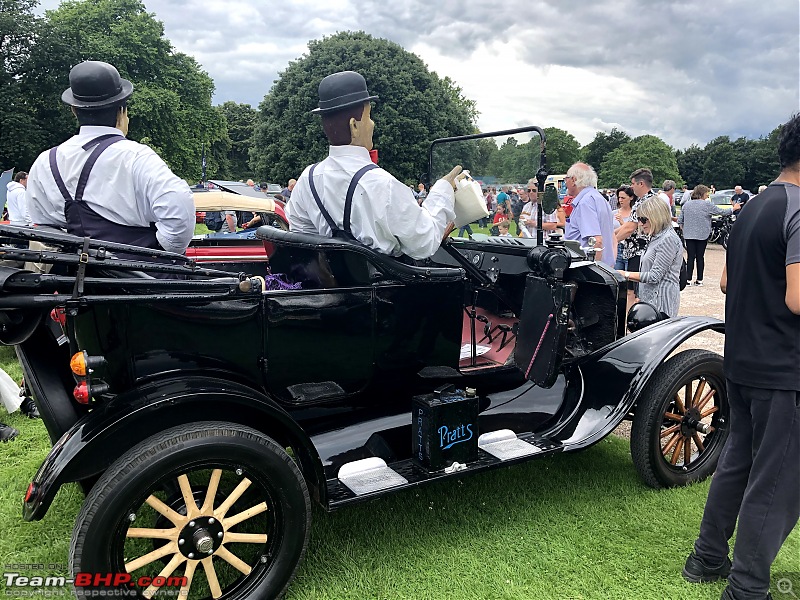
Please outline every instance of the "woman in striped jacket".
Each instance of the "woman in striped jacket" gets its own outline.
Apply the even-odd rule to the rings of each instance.
[[[638,299],[652,305],[660,312],[670,317],[678,316],[680,301],[680,274],[683,258],[683,246],[672,226],[670,207],[655,195],[637,205],[637,217],[641,231],[650,236],[650,240],[640,262],[640,269],[637,273],[625,270],[620,271],[626,280],[640,282]]]

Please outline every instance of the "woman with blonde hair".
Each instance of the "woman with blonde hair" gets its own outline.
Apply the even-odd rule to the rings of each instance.
[[[680,301],[680,274],[683,258],[683,246],[672,226],[670,207],[655,195],[637,205],[637,216],[640,230],[651,238],[641,259],[639,271],[619,270],[626,280],[639,282],[639,299],[652,305],[660,312],[670,317],[678,316]]]

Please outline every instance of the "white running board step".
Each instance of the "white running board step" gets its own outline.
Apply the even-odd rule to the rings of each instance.
[[[407,479],[401,476],[387,465],[384,460],[377,457],[372,457],[347,463],[341,467],[338,473],[338,479],[348,488],[358,496],[394,487],[408,483]]]
[[[508,429],[504,429],[483,434],[479,436],[478,443],[479,448],[502,461],[528,456],[542,451],[542,449],[526,441],[519,439],[513,431]]]

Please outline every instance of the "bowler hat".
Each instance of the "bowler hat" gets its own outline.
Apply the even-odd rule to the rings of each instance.
[[[365,103],[378,98],[378,96],[369,94],[364,77],[355,71],[343,71],[326,76],[321,82],[318,89],[319,101],[319,107],[310,112],[317,114],[331,113],[352,106]]]
[[[71,106],[87,110],[96,110],[112,106],[121,102],[130,96],[133,91],[133,84],[129,81],[120,77],[119,73],[115,67],[107,63],[98,61],[85,61],[73,67],[69,75],[70,87],[62,93],[62,101]]]

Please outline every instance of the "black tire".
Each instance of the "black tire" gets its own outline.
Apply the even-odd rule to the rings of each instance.
[[[172,567],[171,576],[192,576],[186,599],[210,597],[226,600],[280,597],[291,582],[309,541],[311,513],[308,489],[298,467],[279,444],[255,430],[227,422],[199,422],[170,429],[149,438],[126,453],[106,471],[88,495],[74,527],[70,556],[70,570],[76,578],[78,573],[126,573],[126,564],[131,566],[151,552],[170,546],[170,552],[130,571],[134,579],[146,575],[152,577]],[[76,593],[79,598],[97,595],[98,587],[80,587],[76,579]],[[148,529],[169,529],[175,537],[140,535]],[[245,574],[227,559],[232,555],[251,570]],[[156,499],[175,511],[177,515],[152,508]],[[129,584],[115,586],[129,592],[135,588],[143,598],[144,587],[132,588]],[[185,514],[190,496],[194,502],[193,516]],[[187,558],[187,552],[195,552],[206,561]],[[215,591],[211,579],[218,579]]]
[[[724,231],[721,237],[721,238],[720,242],[724,249],[727,250],[728,243],[728,239],[729,235],[727,231]]]
[[[721,355],[703,350],[691,349],[677,354],[658,367],[637,402],[631,432],[631,453],[634,464],[643,481],[652,488],[676,487],[703,480],[714,472],[728,433],[729,408]],[[705,434],[691,426],[699,420],[713,429]],[[687,406],[685,400],[689,396],[691,405]]]

